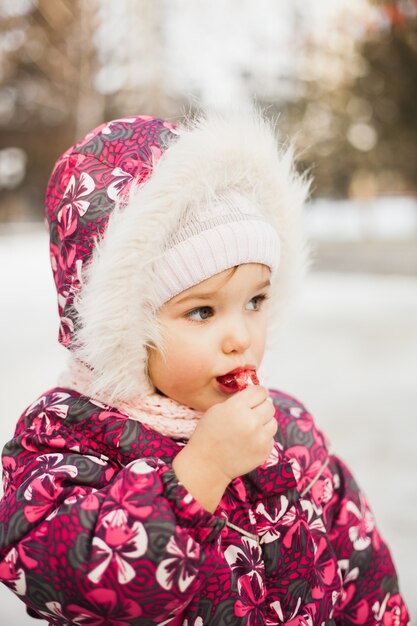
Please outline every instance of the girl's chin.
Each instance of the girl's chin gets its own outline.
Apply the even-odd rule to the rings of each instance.
[[[190,408],[201,413],[205,412],[215,405],[226,400],[226,395],[218,391],[215,393],[211,393],[204,396],[204,398],[200,396],[200,397],[189,398],[187,403],[183,403]]]
[[[178,403],[198,412],[204,412],[216,404],[225,401],[230,394],[237,392],[235,391],[231,392],[230,389],[225,388],[224,392],[221,388],[219,384],[216,380],[214,386],[208,389],[203,389],[193,394],[181,394],[181,397],[172,395],[168,395],[164,393],[156,387],[154,392],[163,397],[166,397],[171,399]]]

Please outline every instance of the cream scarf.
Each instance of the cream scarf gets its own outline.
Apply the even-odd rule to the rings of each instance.
[[[72,357],[67,368],[60,377],[58,382],[60,386],[68,388],[116,409],[130,418],[149,426],[163,435],[176,439],[189,439],[193,433],[199,420],[203,413],[183,405],[169,398],[156,393],[139,396],[130,401],[113,401],[105,394],[91,396],[91,372],[82,362]]]

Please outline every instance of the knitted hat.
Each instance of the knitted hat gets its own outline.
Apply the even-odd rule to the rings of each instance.
[[[295,172],[292,149],[279,147],[273,127],[257,111],[226,115],[209,114],[177,127],[160,119],[137,116],[112,121],[92,131],[58,160],[49,182],[46,197],[46,214],[51,233],[51,262],[58,294],[58,306],[61,319],[60,341],[92,370],[90,395],[105,393],[115,400],[127,400],[154,390],[147,373],[147,350],[150,345],[160,346],[161,338],[157,321],[157,307],[181,291],[227,268],[246,262],[264,263],[271,268],[272,276],[268,311],[270,330],[281,320],[283,310],[306,265],[306,250],[300,219],[309,183]]]
[[[157,283],[158,298],[155,304],[157,308],[181,292],[229,268],[246,263],[258,263],[267,265],[271,269],[272,281],[279,262],[279,236],[257,206],[246,197],[232,191],[221,196],[214,202],[205,207],[192,209],[180,221],[179,227],[166,242],[163,254],[154,265],[155,278]]]

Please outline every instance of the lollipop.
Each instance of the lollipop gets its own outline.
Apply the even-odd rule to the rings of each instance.
[[[249,385],[259,385],[259,381],[256,372],[253,370],[244,370],[234,375],[239,392],[244,389]]]
[[[218,377],[218,381],[223,385],[232,391],[241,391],[249,385],[259,385],[259,381],[255,370],[250,369],[245,369],[234,373],[230,373],[223,376]]]

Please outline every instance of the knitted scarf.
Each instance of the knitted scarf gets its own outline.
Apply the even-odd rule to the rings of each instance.
[[[129,401],[113,401],[105,394],[91,394],[91,371],[77,359],[71,358],[67,368],[60,377],[58,382],[60,386],[71,389],[118,410],[130,418],[138,421],[152,428],[163,435],[176,439],[189,439],[193,433],[199,420],[203,413],[181,404],[170,398],[155,393],[139,396]]]

